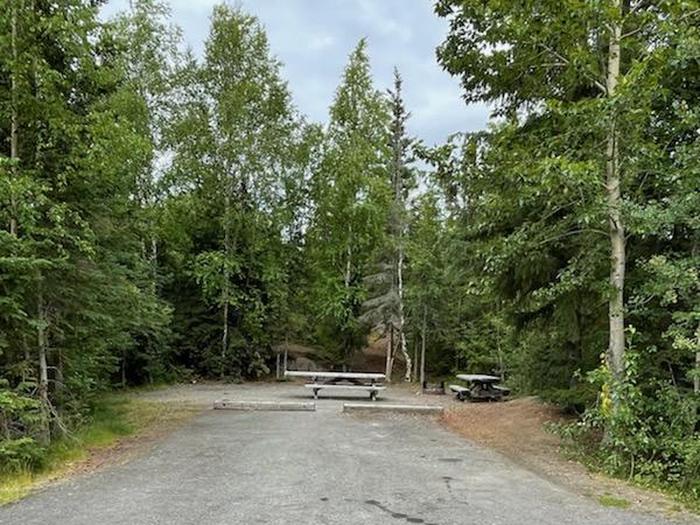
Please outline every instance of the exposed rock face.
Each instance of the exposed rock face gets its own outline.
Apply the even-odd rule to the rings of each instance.
[[[295,359],[290,361],[288,365],[289,369],[304,371],[317,371],[321,370],[314,360],[304,357],[300,356]]]

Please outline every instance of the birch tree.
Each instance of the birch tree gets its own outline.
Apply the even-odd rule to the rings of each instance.
[[[362,304],[366,296],[365,276],[374,273],[370,267],[382,246],[391,198],[391,186],[387,171],[390,157],[389,144],[389,108],[385,97],[373,86],[365,41],[361,40],[350,56],[330,111],[330,120],[322,159],[313,181],[314,212],[309,233],[310,251],[313,266],[315,303],[323,322],[321,338],[328,340],[332,349],[346,366],[354,352],[362,345],[364,335],[360,320]]]
[[[219,229],[212,247],[210,239],[193,253],[196,278],[207,301],[219,309],[218,357],[206,356],[222,374],[245,375],[251,359],[260,361],[260,350],[257,346],[266,331],[264,325],[272,306],[265,299],[278,294],[284,263],[274,257],[279,247],[281,233],[273,219],[281,198],[285,195],[284,180],[291,167],[297,123],[287,87],[279,75],[279,63],[271,54],[264,30],[255,18],[229,6],[217,6],[214,10],[204,59],[201,65],[191,61],[187,69],[195,89],[186,88],[176,130],[168,140],[174,144],[175,158],[172,172],[179,185],[193,196],[203,214],[215,213],[218,217]]]
[[[625,366],[625,300],[626,236],[624,213],[627,192],[634,193],[639,182],[635,166],[636,144],[623,142],[620,137],[637,126],[633,108],[643,106],[644,94],[637,100],[619,92],[619,85],[632,86],[640,74],[654,62],[661,27],[667,23],[653,7],[644,2],[609,0],[604,6],[593,3],[563,5],[559,2],[538,2],[535,10],[531,4],[505,4],[443,0],[436,7],[438,14],[450,19],[451,32],[438,50],[439,61],[451,73],[461,77],[467,101],[500,101],[495,112],[516,119],[516,113],[538,115],[548,108],[565,118],[586,122],[590,132],[597,134],[606,147],[591,151],[586,160],[597,163],[601,168],[600,184],[607,223],[609,271],[607,363],[616,382],[623,381]],[[680,20],[698,15],[691,5],[674,7],[669,5],[665,14]]]

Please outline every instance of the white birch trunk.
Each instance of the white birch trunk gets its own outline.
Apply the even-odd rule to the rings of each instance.
[[[351,241],[349,238],[346,253],[346,265],[344,275],[344,285],[347,291],[350,286],[351,275],[352,263],[352,251],[350,243]],[[351,230],[350,233],[351,236]]]
[[[423,320],[421,334],[421,346],[420,369],[420,381],[421,387],[425,382],[425,360],[426,348],[427,326],[427,307],[428,306],[424,305],[423,312]]]
[[[225,373],[225,364],[227,356],[229,341],[229,314],[230,288],[229,259],[232,255],[230,226],[231,218],[231,205],[232,181],[229,174],[225,189],[224,214],[224,282],[222,292],[223,307],[222,332],[221,367],[221,378]]]
[[[348,223],[348,236],[346,250],[346,261],[343,279],[344,279],[344,285],[346,292],[346,297],[349,297],[350,291],[350,286],[352,274],[352,245],[351,247],[352,239],[352,225]],[[343,359],[342,368],[344,372],[347,371],[347,363],[349,356],[350,349],[349,346],[349,340],[346,339],[343,350]]]
[[[419,374],[419,358],[418,345],[416,341],[414,341],[413,356],[413,376],[415,380],[418,380]]]
[[[47,343],[46,328],[47,324],[42,282],[40,280],[38,284],[37,307],[37,335],[38,357],[39,379],[37,390],[41,408],[44,429],[42,433],[41,439],[46,445],[50,440],[49,422],[50,414],[50,404],[48,394],[48,375],[47,352]]]
[[[625,359],[624,306],[624,289],[626,262],[625,233],[621,210],[622,201],[621,192],[621,180],[619,167],[618,136],[615,121],[612,117],[609,124],[606,148],[606,188],[608,209],[609,231],[611,246],[611,259],[610,274],[611,296],[609,302],[609,334],[608,363],[615,379],[620,380],[624,377]],[[606,84],[607,94],[609,98],[614,96],[620,75],[620,52],[621,24],[616,21],[611,28],[612,33],[610,38]],[[621,7],[620,0],[611,0],[618,13]]]

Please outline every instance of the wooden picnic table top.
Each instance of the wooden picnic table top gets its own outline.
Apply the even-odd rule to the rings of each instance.
[[[469,382],[490,383],[496,383],[501,381],[500,377],[488,375],[474,374],[457,374],[456,377],[463,381]]]
[[[292,371],[287,370],[283,373],[287,377],[297,377],[320,378],[354,379],[384,380],[386,376],[380,373],[343,372],[325,372],[303,371]]]

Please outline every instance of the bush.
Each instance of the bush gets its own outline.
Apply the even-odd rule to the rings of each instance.
[[[34,439],[29,437],[23,437],[18,439],[7,439],[0,441],[0,471],[4,473],[16,472],[22,470],[32,470],[40,466],[45,458],[46,453],[46,449],[38,445]]]
[[[696,502],[700,502],[700,435],[696,428],[698,417],[698,401],[697,396],[663,380],[646,377],[640,379],[635,358],[631,356],[628,362],[626,376],[621,383],[615,384],[606,368],[602,367],[589,375],[599,394],[598,402],[586,411],[582,419],[574,425],[559,429],[560,433],[576,453],[610,474],[629,478],[646,485],[664,486]],[[617,407],[612,406],[613,395],[617,398]]]
[[[597,392],[594,386],[589,383],[580,383],[570,388],[554,389],[549,389],[540,393],[541,398],[560,407],[567,413],[581,415],[585,412],[586,408],[595,404]]]
[[[0,471],[6,473],[23,469],[31,469],[39,466],[46,453],[46,449],[40,446],[35,439],[45,428],[46,422],[40,408],[40,404],[37,400],[8,389],[7,384],[3,382],[0,386]]]

